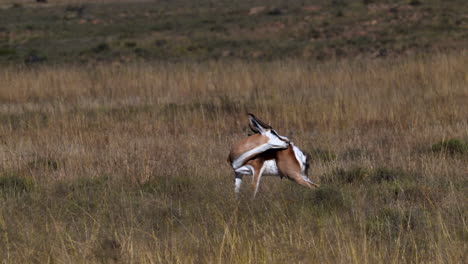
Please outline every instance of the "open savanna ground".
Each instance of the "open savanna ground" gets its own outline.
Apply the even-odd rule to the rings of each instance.
[[[127,65],[11,67],[3,68],[0,75],[0,254],[2,263],[358,263],[462,263],[467,261],[468,123],[468,53],[463,51],[429,56],[379,60],[345,60],[316,63],[294,60],[264,62],[136,63]],[[310,190],[284,179],[263,177],[258,197],[253,201],[248,179],[239,198],[233,195],[233,174],[226,160],[231,143],[248,135],[247,112],[253,112],[295,143],[311,157],[310,179],[320,183],[322,188]]]

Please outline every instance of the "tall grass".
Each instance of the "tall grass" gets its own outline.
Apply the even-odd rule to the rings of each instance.
[[[0,74],[0,255],[4,263],[40,262],[93,263],[285,263],[388,263],[411,262],[462,263],[466,258],[467,229],[466,220],[468,158],[465,151],[452,153],[433,145],[452,139],[465,145],[468,137],[468,61],[466,52],[391,60],[337,61],[318,64],[295,60],[258,63],[241,61],[225,62],[143,64],[20,68],[3,68]],[[254,112],[312,156],[310,178],[322,183],[322,188],[312,191],[285,180],[264,177],[257,200],[253,200],[247,183],[239,200],[233,196],[233,175],[225,159],[231,142],[247,135],[246,112]]]

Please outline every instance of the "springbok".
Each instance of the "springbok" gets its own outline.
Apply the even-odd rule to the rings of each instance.
[[[290,180],[294,181],[299,184],[310,188],[319,186],[310,180],[307,176],[309,165],[306,155],[292,142],[287,138],[278,134],[271,126],[261,121],[252,114],[249,113],[249,126],[255,134],[242,139],[233,145],[229,154],[228,161],[233,169],[235,177],[235,192],[239,193],[243,175],[253,175],[252,185],[254,190],[254,199],[258,191],[260,180],[262,175],[286,177]]]

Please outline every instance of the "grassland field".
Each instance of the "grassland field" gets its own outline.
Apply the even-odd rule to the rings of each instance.
[[[1,35],[7,31],[8,39],[0,50],[0,263],[466,263],[468,259],[468,56],[465,36],[466,18],[460,1],[397,1],[397,16],[420,9],[438,11],[415,24],[416,31],[388,31],[390,42],[381,55],[378,35],[358,48],[340,41],[347,37],[337,34],[335,40],[319,33],[325,53],[316,53],[315,46],[307,46],[311,53],[304,52],[303,33],[298,33],[298,39],[284,37],[306,11],[312,21],[337,17],[336,24],[318,24],[325,33],[328,27],[349,25],[350,29],[369,19],[364,10],[380,7],[380,15],[395,7],[390,1],[311,1],[293,8],[282,1],[221,2],[201,1],[196,8],[183,1],[51,1],[42,5],[27,1],[0,0]],[[239,197],[235,197],[233,172],[226,160],[231,143],[249,134],[246,112],[253,112],[299,146],[311,159],[310,178],[322,185],[319,189],[309,190],[285,179],[264,176],[255,201],[247,177]],[[272,23],[279,19],[292,22],[280,31],[263,35],[244,30],[222,36],[230,41],[250,40],[235,45],[226,54],[224,43],[202,52],[185,47],[172,54],[170,50],[181,43],[190,46],[197,34],[204,34],[209,44],[217,35],[197,22],[201,11],[219,15],[220,25],[233,30],[239,22],[256,25]],[[146,16],[131,22],[119,22],[122,14],[142,11],[161,10],[158,16]],[[154,42],[162,37],[153,26],[166,19],[175,25],[163,32],[165,42]],[[442,11],[450,13],[450,31],[435,26]],[[28,25],[41,28],[41,34],[17,39]],[[382,32],[398,26],[382,15],[377,25]],[[115,42],[124,25],[139,32]],[[248,15],[252,7],[267,6],[260,14]],[[93,19],[114,20],[113,26],[99,22]],[[304,6],[320,6],[319,10],[307,12]],[[63,13],[76,13],[84,5],[82,17]],[[276,45],[284,45],[289,52],[278,51]],[[144,57],[134,52],[138,48],[146,50]],[[73,34],[75,40],[59,46]],[[86,23],[93,24],[91,32],[85,28]],[[31,22],[23,23],[25,13]],[[183,40],[179,36],[194,32]],[[395,48],[405,42],[409,47]]]

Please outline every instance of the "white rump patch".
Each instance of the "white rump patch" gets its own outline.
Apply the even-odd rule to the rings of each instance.
[[[298,162],[301,168],[301,171],[303,175],[305,171],[306,158],[305,154],[296,146],[291,142],[291,145],[293,149],[293,151]],[[304,175],[303,177],[305,177]]]

